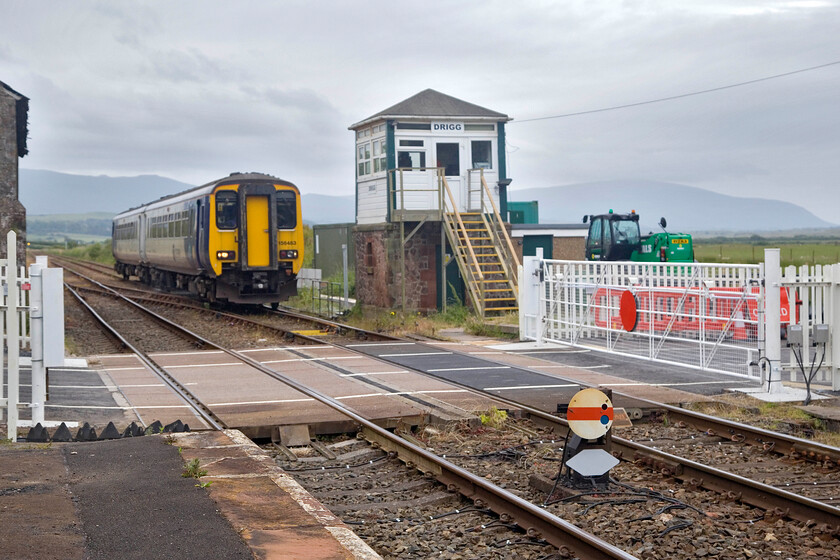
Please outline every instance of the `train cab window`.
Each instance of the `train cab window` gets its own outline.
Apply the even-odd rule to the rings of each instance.
[[[296,194],[292,191],[279,191],[276,193],[277,225],[277,229],[294,229],[297,225],[297,213]]]
[[[216,202],[216,221],[218,229],[235,229],[237,226],[239,210],[238,199],[238,194],[234,191],[218,191],[215,196]]]

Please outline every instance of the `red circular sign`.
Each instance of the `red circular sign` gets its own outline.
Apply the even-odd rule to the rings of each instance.
[[[638,317],[638,301],[635,295],[628,290],[624,291],[620,299],[620,307],[619,309],[622,325],[626,331],[630,332],[634,331],[637,325]]]

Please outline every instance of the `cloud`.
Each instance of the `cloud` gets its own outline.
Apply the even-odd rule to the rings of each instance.
[[[509,168],[515,187],[542,187],[566,183],[631,178],[678,182],[724,192],[782,198],[803,205],[828,220],[840,201],[833,184],[837,171],[840,66],[715,93],[618,111],[530,123],[521,120],[649,100],[749,80],[835,60],[840,8],[836,2],[756,0],[735,3],[723,1],[599,0],[504,2],[499,0],[452,2],[433,0],[417,5],[389,2],[225,2],[210,0],[63,3],[55,0],[32,3],[0,0],[0,57],[3,80],[31,98],[30,153],[23,166],[81,173],[157,173],[196,184],[236,170],[266,171],[295,181],[310,192],[351,195],[354,187],[353,136],[346,127],[428,87],[515,117],[508,126]]]

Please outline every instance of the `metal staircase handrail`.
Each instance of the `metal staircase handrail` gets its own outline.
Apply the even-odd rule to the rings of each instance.
[[[518,305],[519,296],[518,289],[518,279],[515,272],[521,264],[515,252],[506,228],[485,179],[483,169],[480,169],[480,181],[483,190],[481,200],[481,208],[482,220],[485,216],[484,207],[484,194],[486,194],[492,209],[492,213],[487,213],[492,215],[495,219],[493,226],[487,228],[498,237],[500,242],[495,244],[500,248],[500,260],[507,276]],[[509,265],[513,262],[513,266]]]
[[[452,208],[451,214],[454,214],[456,220],[459,228],[464,232],[464,243],[467,247],[471,262],[466,267],[466,273],[470,278],[478,276],[478,283],[479,294],[475,294],[473,288],[474,282],[467,282],[468,288],[478,309],[483,317],[485,308],[484,285],[484,276],[478,265],[478,260],[474,252],[471,241],[468,235],[467,230],[462,220],[453,196],[449,187],[442,169],[438,169],[438,176],[439,184],[448,198]],[[452,240],[456,250],[461,243],[456,231],[453,235],[454,239]],[[450,214],[445,208],[444,214]],[[446,204],[446,198],[444,198],[444,204]]]

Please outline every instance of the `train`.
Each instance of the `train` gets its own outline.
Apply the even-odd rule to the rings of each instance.
[[[296,279],[304,259],[304,240],[299,189],[290,182],[262,173],[233,173],[228,176],[120,213],[112,219],[112,248],[117,273],[128,279],[132,276],[163,291],[186,290],[205,301],[239,304],[277,304],[296,294]]]

